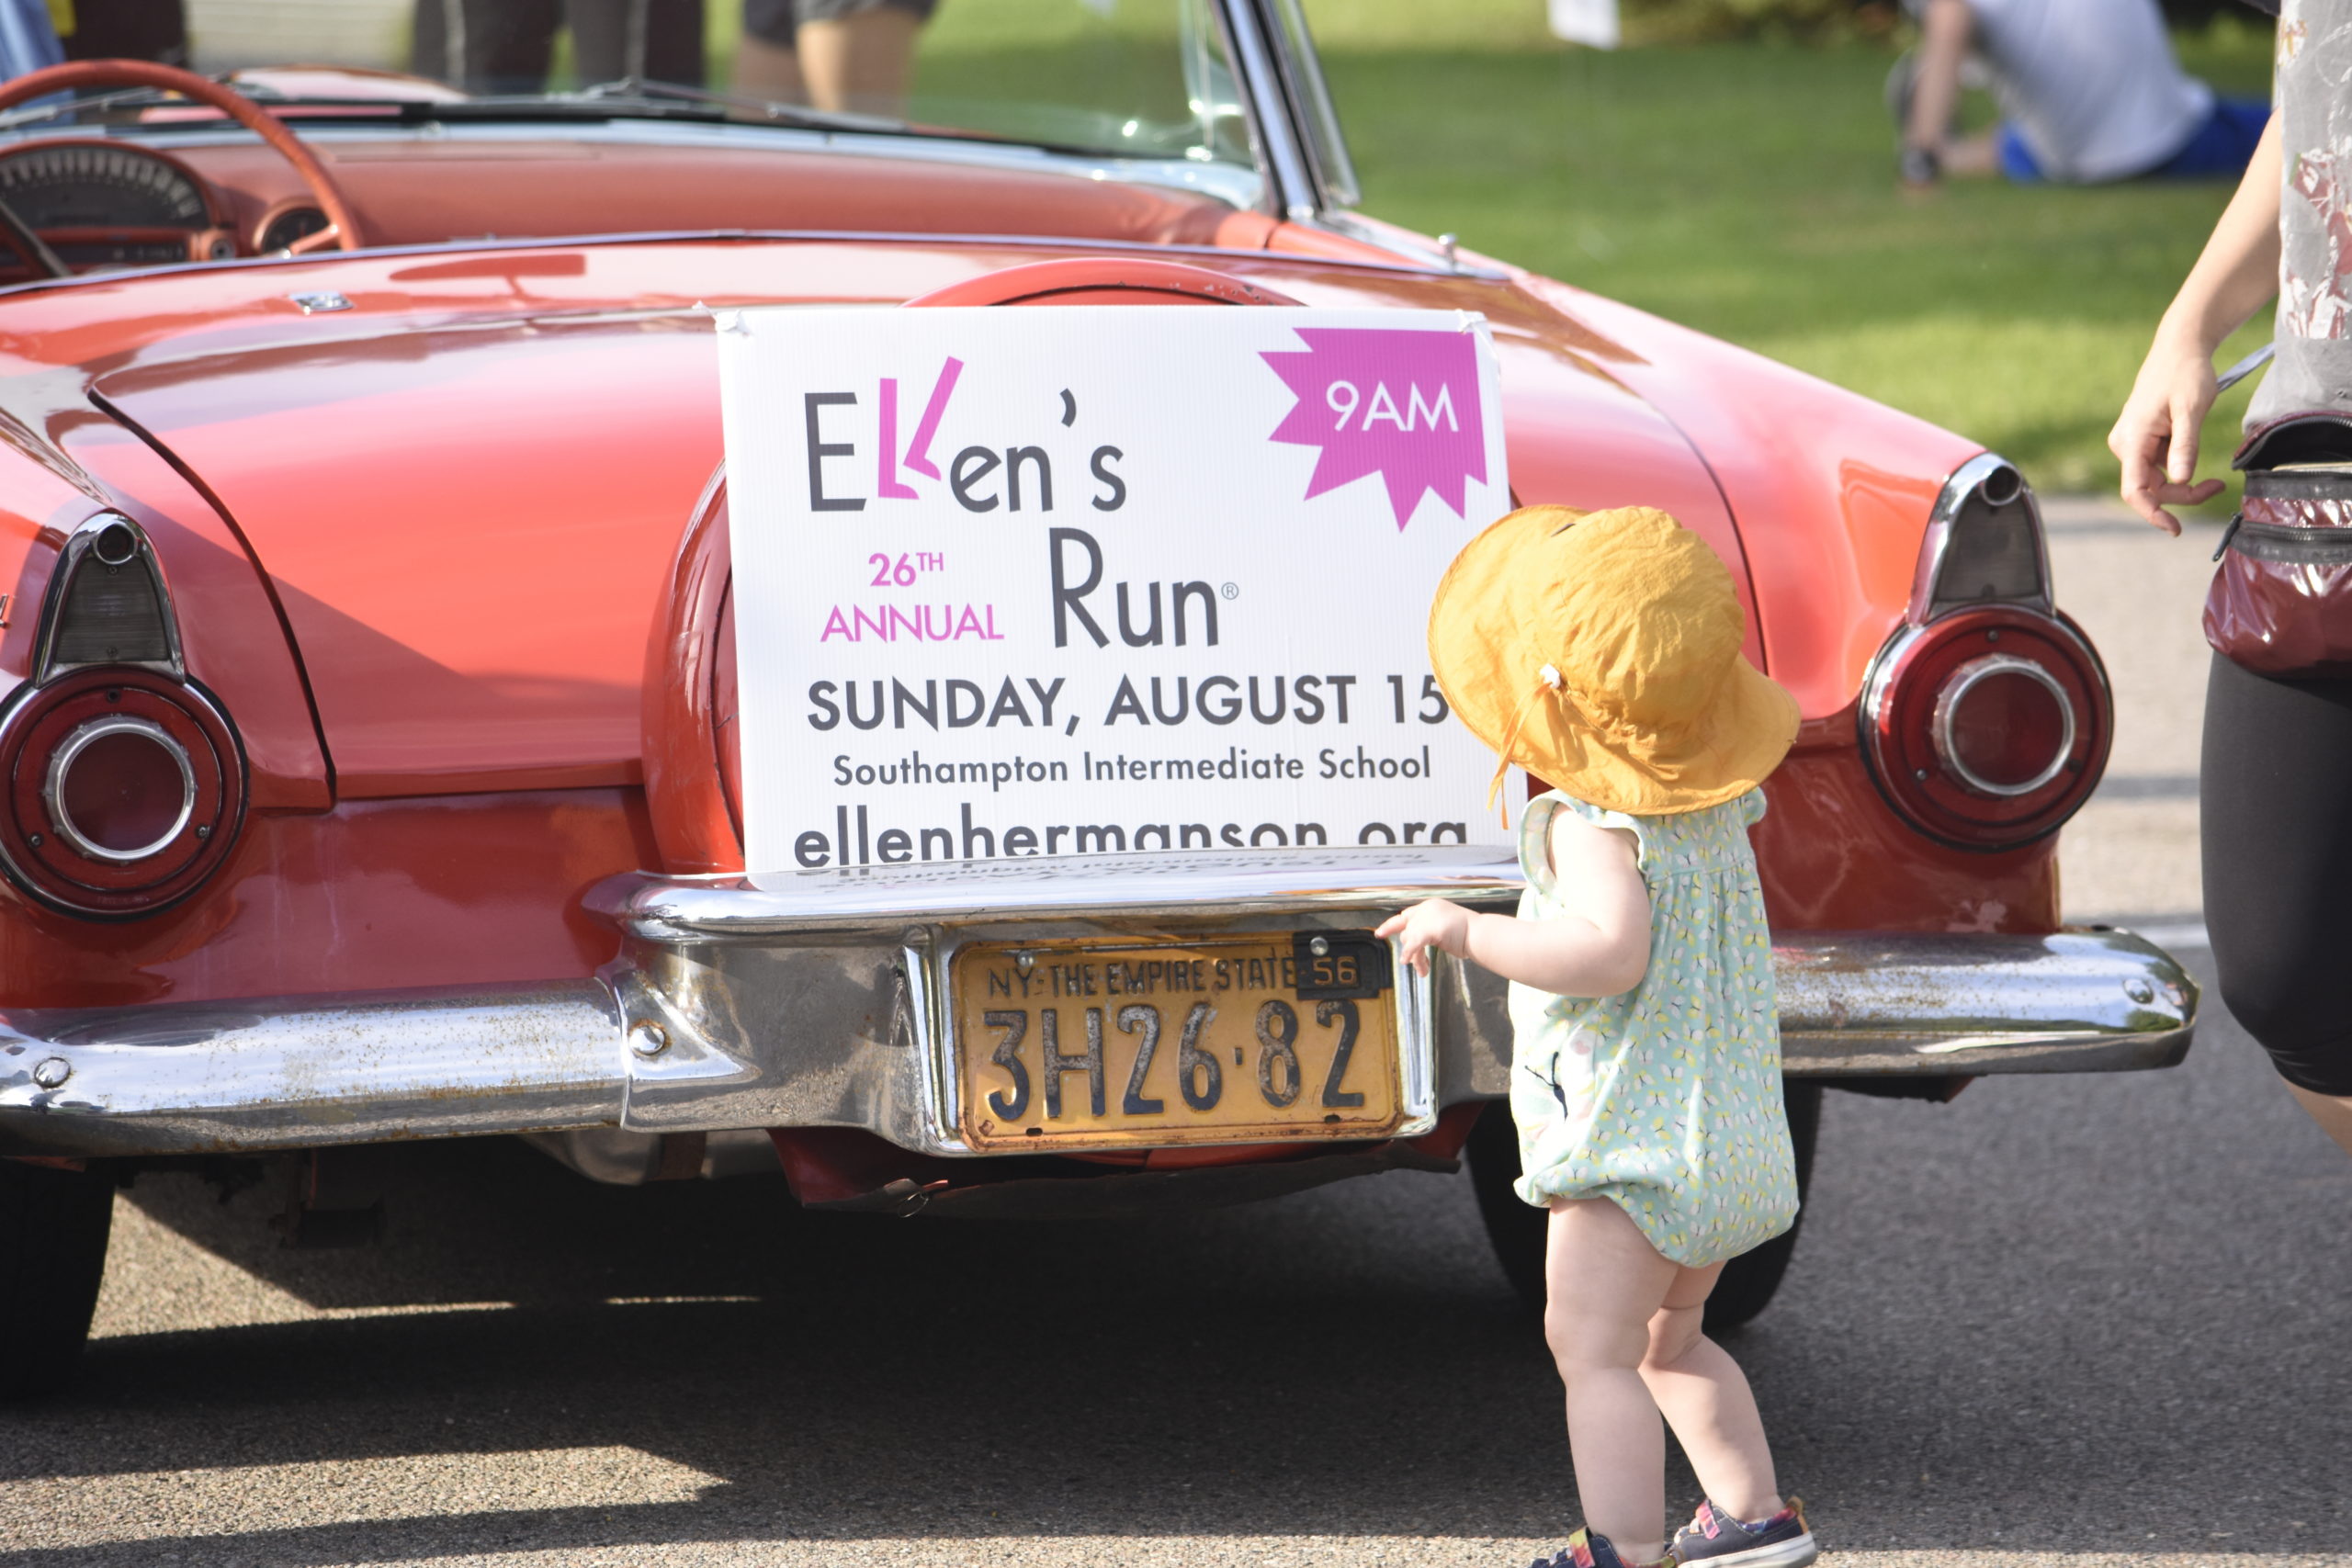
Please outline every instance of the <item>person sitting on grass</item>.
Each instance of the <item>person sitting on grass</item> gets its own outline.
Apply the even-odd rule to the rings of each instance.
[[[2015,182],[2094,184],[2136,178],[2236,178],[2245,168],[2270,115],[2267,102],[2225,98],[2180,69],[2155,0],[1904,0],[1921,28],[1918,47],[1898,62],[1889,83],[1889,101],[1903,135],[1900,175],[1912,186],[1930,186],[1941,176],[2003,175]],[[2004,118],[1996,130],[1958,138],[1952,130],[1963,74],[1973,50],[1984,62]]]

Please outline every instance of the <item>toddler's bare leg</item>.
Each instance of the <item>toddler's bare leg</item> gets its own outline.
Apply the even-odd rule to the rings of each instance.
[[[1547,1256],[1546,1337],[1566,1389],[1566,1420],[1577,1486],[1588,1527],[1605,1536],[1630,1562],[1655,1560],[1665,1551],[1664,1438],[1658,1410],[1640,1371],[1650,1342],[1649,1326],[1679,1272],[1614,1201],[1605,1199],[1562,1201],[1552,1205]]]
[[[1736,1518],[1751,1521],[1765,1519],[1782,1508],[1767,1440],[1750,1386],[1732,1357],[1702,1332],[1702,1306],[1724,1266],[1718,1263],[1705,1269],[1678,1269],[1663,1305],[1648,1322],[1648,1348],[1639,1375],[1674,1431],[1708,1497]]]

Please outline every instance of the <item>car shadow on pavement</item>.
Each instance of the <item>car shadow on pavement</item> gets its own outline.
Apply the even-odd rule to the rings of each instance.
[[[390,1196],[387,1243],[368,1251],[305,1254],[277,1248],[260,1189],[222,1204],[192,1178],[142,1179],[136,1212],[253,1277],[261,1311],[315,1309],[348,1315],[101,1338],[74,1395],[0,1421],[12,1476],[126,1473],[621,1449],[654,1458],[659,1488],[698,1478],[691,1498],[632,1502],[626,1475],[613,1502],[583,1506],[470,1507],[448,1496],[432,1515],[274,1529],[258,1504],[250,1529],[138,1542],[144,1562],[166,1551],[275,1564],[390,1561],[456,1551],[832,1537],[1294,1533],[1542,1535],[1558,1525],[1561,1500],[1531,1495],[1488,1445],[1498,1429],[1565,1463],[1555,1389],[1535,1325],[1503,1286],[1459,1182],[1406,1174],[1361,1182],[1334,1213],[1330,1198],[1129,1223],[914,1222],[798,1213],[777,1179],[599,1190],[515,1145],[413,1149]],[[121,1544],[60,1545],[0,1555],[10,1565],[129,1562]],[[502,1491],[493,1458],[458,1464],[484,1501]]]
[[[805,1215],[772,1179],[601,1190],[508,1143],[408,1150],[379,1248],[317,1254],[279,1249],[260,1189],[222,1204],[191,1177],[144,1179],[123,1210],[103,1325],[82,1385],[62,1400],[0,1413],[0,1562],[10,1568],[96,1568],[158,1562],[306,1565],[551,1553],[549,1560],[774,1561],[1072,1562],[1131,1540],[1145,1561],[1226,1558],[1215,1542],[1376,1540],[1381,1562],[1501,1562],[1522,1541],[1557,1540],[1574,1520],[1557,1394],[1535,1325],[1500,1281],[1463,1179],[1399,1173],[1230,1211],[1059,1225]],[[2300,1118],[2250,1043],[2211,1002],[2197,1049],[2172,1073],[1978,1083],[1950,1106],[1831,1097],[1806,1232],[1781,1299],[1734,1343],[1771,1421],[1784,1483],[1806,1495],[1833,1545],[1978,1563],[2111,1553],[2183,1563],[2352,1553],[2352,1516],[2337,1473],[2352,1438],[2341,1344],[2352,1257],[2340,1244],[2352,1167]]]

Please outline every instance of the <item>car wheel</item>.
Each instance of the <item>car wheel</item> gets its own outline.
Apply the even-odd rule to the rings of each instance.
[[[0,1399],[17,1399],[51,1393],[64,1385],[76,1371],[98,1293],[110,1230],[114,1186],[102,1173],[65,1170],[0,1158],[0,1341],[10,1352],[0,1363]]]
[[[1517,1134],[1507,1100],[1488,1101],[1464,1145],[1474,1191],[1487,1236],[1506,1279],[1525,1304],[1540,1313],[1545,1295],[1544,1268],[1547,1213],[1521,1201],[1512,1188],[1521,1172]]]
[[[1525,1303],[1540,1312],[1544,1299],[1545,1212],[1523,1202],[1512,1189],[1521,1173],[1517,1135],[1507,1102],[1494,1100],[1486,1107],[1465,1145],[1475,1194],[1486,1229],[1506,1279]],[[1710,1333],[1734,1327],[1751,1320],[1769,1303],[1788,1267],[1799,1231],[1796,1226],[1728,1263],[1707,1303],[1705,1324]],[[1783,1080],[1801,1202],[1808,1190],[1821,1108],[1822,1086],[1802,1080]]]

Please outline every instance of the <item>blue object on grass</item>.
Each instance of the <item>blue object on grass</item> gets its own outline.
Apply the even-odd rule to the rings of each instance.
[[[2267,100],[2215,97],[2213,110],[2184,146],[2165,162],[2130,177],[2161,179],[2235,178],[2243,174],[2273,112]],[[1996,141],[2000,174],[2013,183],[2041,183],[2048,177],[2012,121],[2003,121]]]

